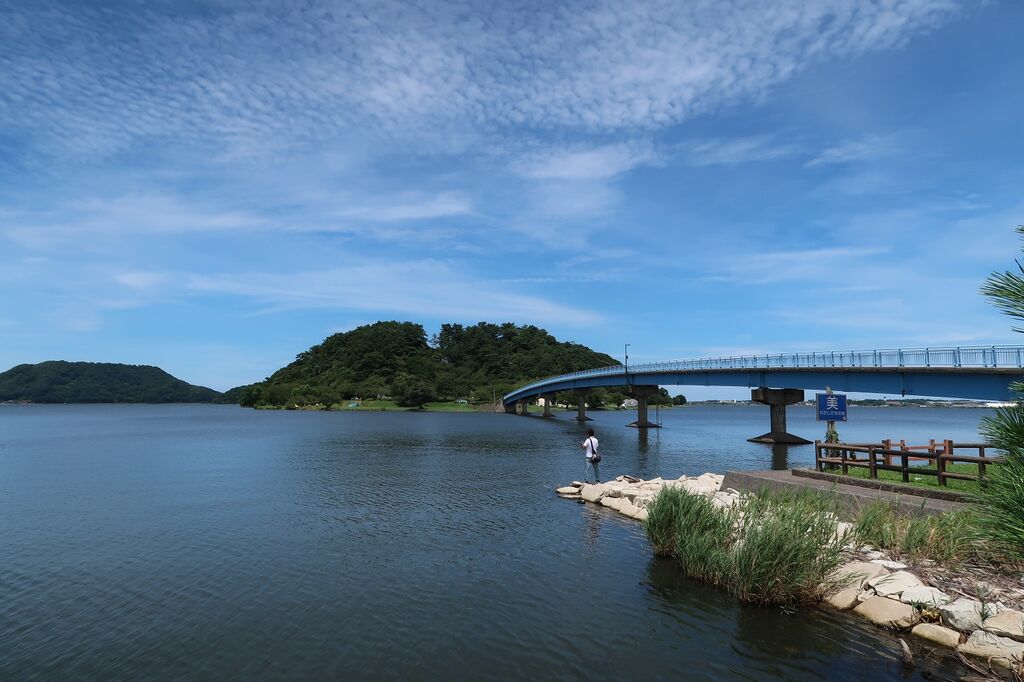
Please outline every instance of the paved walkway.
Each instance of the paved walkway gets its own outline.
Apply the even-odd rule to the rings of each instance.
[[[813,490],[826,494],[835,493],[843,503],[853,508],[857,508],[877,500],[887,500],[909,514],[916,515],[935,515],[963,507],[962,503],[907,494],[902,491],[898,492],[868,488],[793,475],[791,470],[781,471],[737,471],[727,472],[721,489],[732,488],[741,492],[755,492],[768,488],[778,490]]]

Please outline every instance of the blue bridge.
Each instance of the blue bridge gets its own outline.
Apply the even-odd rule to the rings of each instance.
[[[641,428],[658,426],[648,420],[648,398],[662,385],[732,386],[752,388],[752,400],[771,406],[771,431],[753,440],[770,443],[791,443],[808,442],[785,432],[785,406],[804,400],[804,389],[831,389],[851,392],[1007,401],[1016,397],[1010,386],[1014,382],[1024,380],[1024,346],[973,346],[969,347],[930,348],[778,354],[714,358],[603,367],[546,378],[522,387],[502,397],[506,412],[514,413],[518,403],[524,415],[530,402],[544,397],[544,416],[551,416],[550,407],[556,392],[572,391],[577,397],[579,421],[586,421],[586,393],[597,388],[624,387],[637,401],[637,420],[629,425]]]

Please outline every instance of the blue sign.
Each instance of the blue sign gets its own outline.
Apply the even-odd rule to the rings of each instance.
[[[817,421],[847,421],[847,396],[844,394],[834,394],[816,393],[817,409]]]

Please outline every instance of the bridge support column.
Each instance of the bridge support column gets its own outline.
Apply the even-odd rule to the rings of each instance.
[[[551,412],[551,406],[555,396],[555,394],[545,394],[540,397],[544,400],[543,411],[543,418],[550,418],[553,416]]]
[[[638,428],[660,428],[659,424],[652,422],[648,419],[648,397],[658,392],[658,386],[633,386],[630,392],[637,401],[637,420],[626,426]]]
[[[770,418],[771,430],[767,433],[747,440],[754,442],[770,444],[808,444],[810,441],[787,432],[786,419],[786,406],[800,402],[804,399],[804,391],[800,389],[772,389],[763,387],[751,390],[751,399],[756,402],[770,406]]]
[[[528,399],[520,401],[521,411],[521,415],[526,416],[529,414],[528,410],[529,404],[529,400]]]
[[[516,414],[516,409],[517,403],[515,402],[504,403],[503,407],[506,414]]]
[[[576,420],[580,422],[590,421],[592,419],[586,416],[586,398],[587,392],[577,390],[573,392],[577,399],[577,415]]]

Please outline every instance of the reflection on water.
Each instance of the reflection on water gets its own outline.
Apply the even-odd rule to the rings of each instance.
[[[20,406],[0,408],[0,534],[6,547],[0,567],[0,679],[219,678],[528,679],[669,679],[880,679],[900,674],[892,636],[825,611],[811,618],[737,605],[732,596],[681,577],[671,561],[654,559],[639,525],[593,506],[558,500],[551,489],[580,476],[584,465],[578,443],[588,425],[601,437],[605,478],[626,472],[645,477],[807,464],[814,448],[775,449],[744,440],[763,425],[757,408],[690,408],[662,412],[665,429],[647,431],[624,428],[627,412],[594,412],[595,422],[580,425],[563,413],[550,420],[483,414],[365,414],[252,411],[223,406]],[[850,438],[974,438],[980,410],[851,410]],[[793,432],[814,435],[813,415],[791,410]]]

